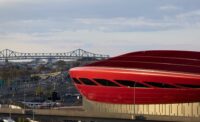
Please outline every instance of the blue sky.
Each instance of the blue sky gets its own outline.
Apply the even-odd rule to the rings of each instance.
[[[156,50],[160,49],[189,50],[200,51],[200,0],[33,0],[0,0],[0,50],[7,48],[21,52],[65,52],[80,48],[91,52],[98,53],[108,54],[112,56],[128,52],[142,50]]]

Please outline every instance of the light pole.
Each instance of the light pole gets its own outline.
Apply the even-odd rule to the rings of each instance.
[[[34,122],[34,108],[33,106],[32,113],[32,118]]]
[[[11,108],[12,110],[11,102],[11,98],[9,101],[10,104],[9,109],[9,116],[11,119]]]
[[[25,95],[25,86],[26,84],[24,82],[24,111],[25,109],[25,101],[26,103],[25,97],[26,93]]]
[[[135,94],[136,90],[135,92],[136,82],[134,82],[134,115],[135,113],[135,98],[136,92]]]

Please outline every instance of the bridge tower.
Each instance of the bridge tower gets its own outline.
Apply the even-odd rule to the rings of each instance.
[[[6,57],[5,62],[6,63],[8,63],[8,59]]]
[[[51,63],[49,64],[53,63],[54,59],[52,58],[48,58],[47,61],[47,63]]]

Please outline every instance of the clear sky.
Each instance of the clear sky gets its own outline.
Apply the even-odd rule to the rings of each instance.
[[[0,51],[6,48],[20,52],[67,52],[79,48],[96,53],[108,54],[112,56],[132,51],[165,49],[182,50],[189,50],[200,51],[200,0],[0,0]]]

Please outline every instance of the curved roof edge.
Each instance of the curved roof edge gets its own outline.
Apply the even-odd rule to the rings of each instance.
[[[109,67],[116,67],[131,68],[148,69],[155,70],[159,70],[181,72],[186,72],[191,73],[200,74],[200,52],[190,51],[170,50],[149,50],[147,51],[141,51],[133,52],[114,57],[109,59],[97,62],[88,65],[86,66]]]

